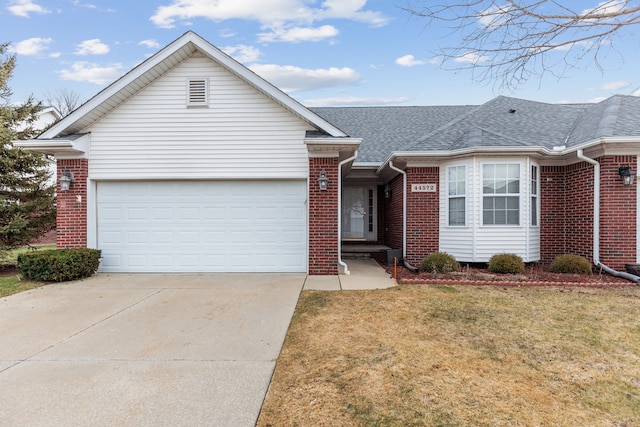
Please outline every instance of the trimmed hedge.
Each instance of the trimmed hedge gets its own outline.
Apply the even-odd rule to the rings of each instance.
[[[67,249],[39,251],[19,255],[17,259],[17,267],[25,279],[36,281],[55,282],[69,281],[89,277],[98,270],[101,255],[101,251],[96,249],[80,248]]]
[[[421,266],[421,270],[430,273],[445,273],[454,272],[459,270],[459,264],[452,255],[445,252],[435,252],[430,254],[423,259]]]
[[[566,254],[557,256],[549,266],[549,271],[554,273],[575,274],[587,274],[591,273],[592,269],[591,263],[585,258],[578,255]]]
[[[511,274],[521,274],[525,271],[525,266],[523,261],[521,257],[515,254],[503,253],[505,254],[497,254],[492,256],[489,261],[488,266],[489,271],[494,273]]]

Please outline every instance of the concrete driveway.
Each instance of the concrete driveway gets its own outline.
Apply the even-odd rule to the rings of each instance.
[[[254,426],[265,395],[293,312],[306,275],[199,274],[187,275],[114,275],[100,274],[82,281],[52,285],[0,299],[0,426]]]

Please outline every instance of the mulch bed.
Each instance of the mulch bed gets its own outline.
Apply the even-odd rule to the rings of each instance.
[[[490,272],[484,265],[464,265],[459,272],[444,274],[436,274],[423,272],[415,273],[404,267],[398,266],[396,271],[397,284],[426,284],[449,285],[459,284],[464,285],[520,286],[577,286],[606,287],[637,286],[637,284],[626,279],[609,275],[600,271],[595,271],[590,274],[560,274],[547,271],[546,266],[541,264],[534,263],[526,266],[524,274],[519,275],[509,274],[498,274]],[[387,272],[394,277],[394,266],[383,266]]]

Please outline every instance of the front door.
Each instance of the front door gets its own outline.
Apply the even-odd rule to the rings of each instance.
[[[342,199],[342,239],[349,240],[370,240],[372,241],[376,239],[376,214],[376,194],[375,187],[352,187],[348,186],[343,188]]]

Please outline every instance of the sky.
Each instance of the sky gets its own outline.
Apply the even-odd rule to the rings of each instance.
[[[588,59],[558,77],[548,74],[541,78],[533,78],[514,90],[502,89],[493,82],[474,82],[472,70],[454,70],[442,68],[436,50],[444,41],[455,46],[457,34],[448,29],[426,24],[401,8],[405,0],[0,0],[0,43],[10,43],[9,53],[17,56],[17,65],[9,84],[13,92],[12,102],[23,102],[30,94],[40,101],[70,90],[84,102],[160,49],[190,30],[195,32],[306,106],[431,105],[479,105],[501,95],[551,103],[596,102],[615,94],[640,95],[640,73],[639,40],[631,31],[615,40],[615,49],[601,57],[600,68]],[[582,7],[598,4],[591,0],[566,0]],[[452,63],[465,65],[465,57]]]

